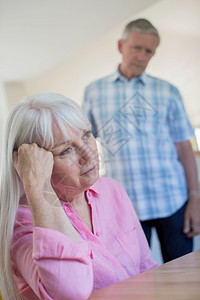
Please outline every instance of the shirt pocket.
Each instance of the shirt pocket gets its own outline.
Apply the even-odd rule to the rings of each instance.
[[[138,238],[136,229],[134,226],[134,228],[121,234],[117,236],[116,236],[114,245],[115,251],[115,255],[117,259],[120,263],[125,269],[129,275],[130,276],[140,273],[140,255],[141,255]]]

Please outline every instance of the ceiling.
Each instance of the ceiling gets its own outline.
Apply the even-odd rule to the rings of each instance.
[[[98,38],[131,16],[160,0],[62,0],[36,0],[32,1],[28,0],[0,0],[0,82],[7,82],[20,81],[37,75],[46,70],[80,49],[86,44]]]

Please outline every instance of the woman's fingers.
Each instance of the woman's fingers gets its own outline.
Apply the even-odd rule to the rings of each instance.
[[[14,166],[23,183],[26,184],[30,185],[35,184],[43,185],[46,180],[50,180],[53,166],[53,156],[51,152],[46,150],[45,149],[40,147],[36,144],[24,144],[19,147],[18,151],[14,151],[13,154],[13,160]]]

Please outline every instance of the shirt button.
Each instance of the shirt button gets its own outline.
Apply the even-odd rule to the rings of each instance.
[[[99,237],[100,235],[100,233],[98,232],[96,232],[96,236]]]

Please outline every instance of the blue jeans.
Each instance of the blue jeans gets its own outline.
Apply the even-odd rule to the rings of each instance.
[[[163,260],[165,262],[172,260],[189,253],[193,251],[193,239],[188,237],[183,233],[184,215],[185,210],[187,203],[175,213],[169,217],[157,219],[153,220],[141,221],[141,224],[150,247],[151,245],[151,234],[152,228],[153,226],[156,230],[160,243]]]

